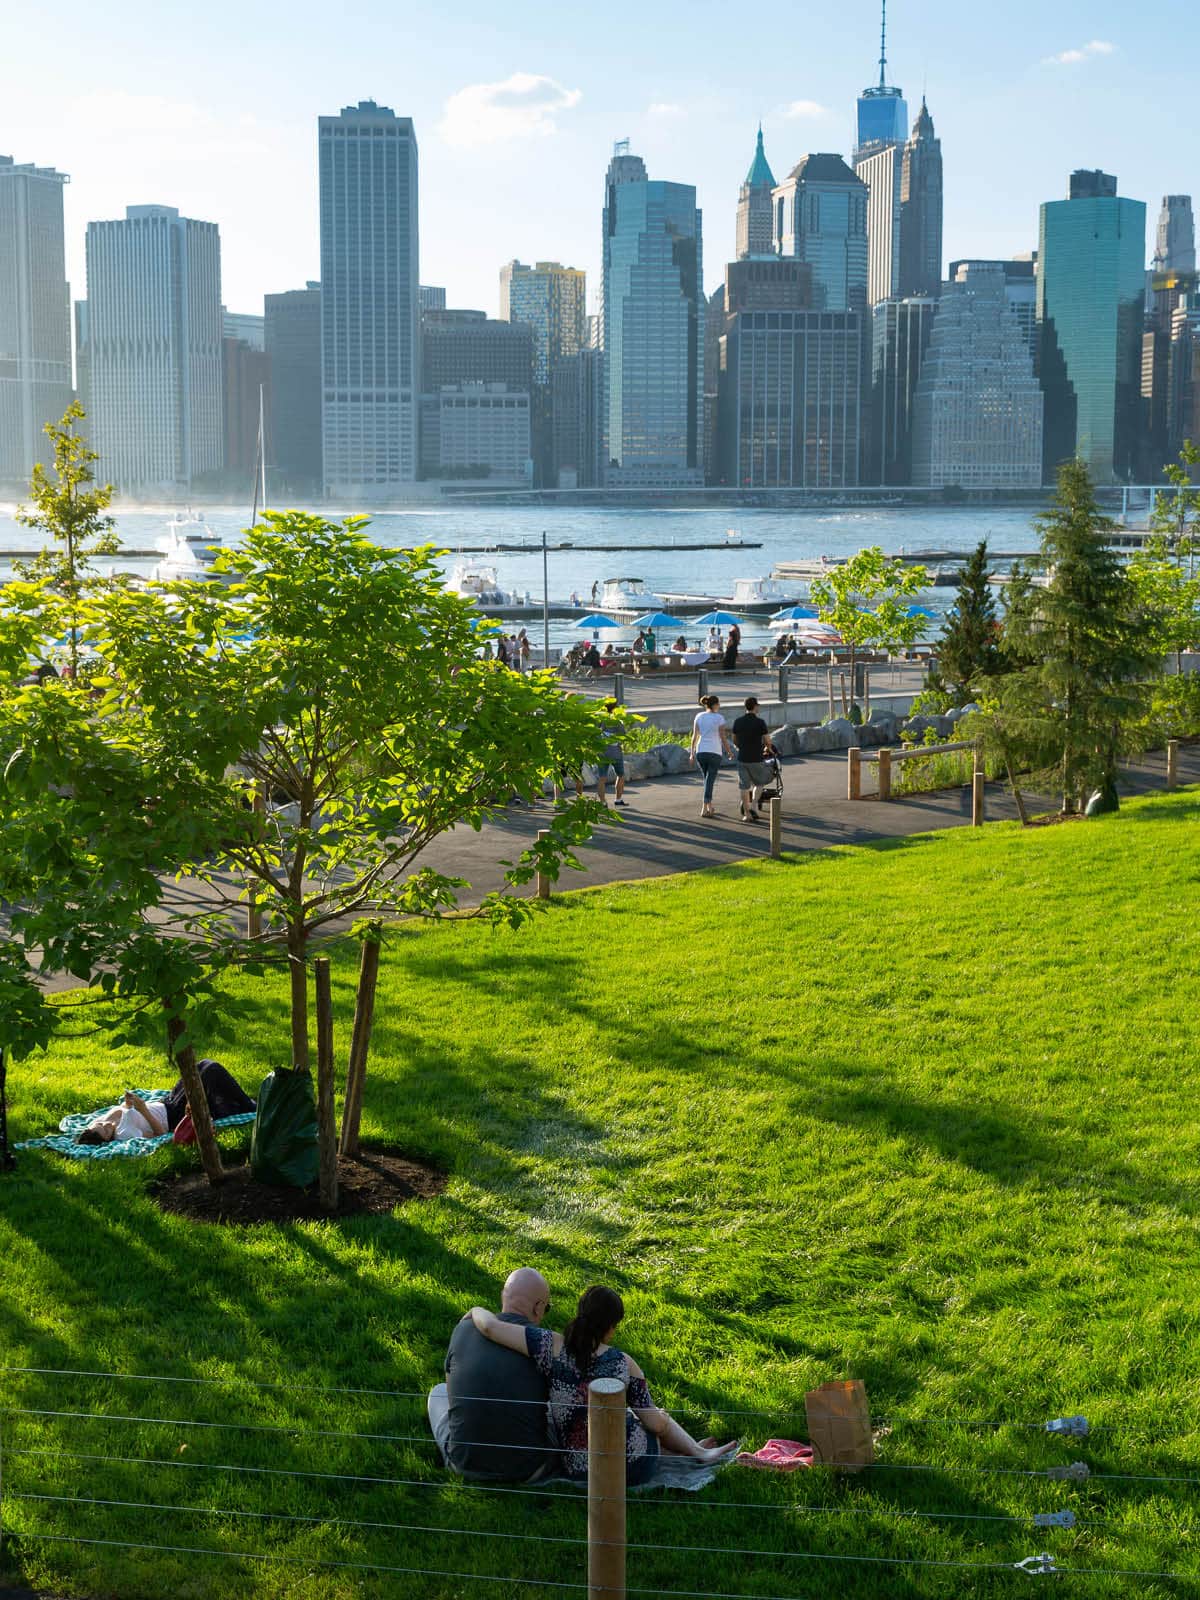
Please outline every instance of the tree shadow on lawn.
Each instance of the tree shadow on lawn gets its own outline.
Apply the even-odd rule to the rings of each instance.
[[[1200,1200],[1194,1191],[1179,1185],[1163,1183],[1137,1168],[1102,1157],[1097,1162],[1085,1134],[1058,1122],[1043,1132],[1017,1119],[1007,1110],[980,1100],[918,1099],[897,1082],[881,1083],[877,1069],[868,1072],[844,1061],[815,1061],[812,1067],[824,1080],[820,1086],[796,1095],[792,1102],[795,1116],[852,1125],[883,1139],[898,1139],[922,1145],[1009,1188],[1029,1183],[1082,1196],[1090,1191],[1107,1203],[1134,1208],[1156,1206],[1179,1211],[1190,1217],[1200,1216]],[[855,1079],[868,1079],[868,1086],[853,1088]]]

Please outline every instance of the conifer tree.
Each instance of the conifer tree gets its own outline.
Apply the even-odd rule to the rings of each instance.
[[[989,575],[986,541],[981,541],[962,569],[955,603],[949,612],[938,647],[938,682],[956,702],[969,697],[973,680],[994,675],[1002,668],[998,639],[999,627]]]

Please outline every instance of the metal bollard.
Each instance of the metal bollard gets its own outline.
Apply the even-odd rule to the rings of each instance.
[[[770,856],[774,859],[780,859],[782,852],[782,821],[781,800],[780,796],[774,796],[769,803]]]
[[[614,674],[613,685],[613,693],[612,697],[615,701],[617,705],[622,706],[625,704],[625,678],[623,673],[619,672]]]
[[[593,1379],[588,1388],[588,1600],[613,1600],[626,1595],[626,1537],[625,1428],[626,1390],[618,1379]]]
[[[543,900],[550,899],[551,885],[549,877],[539,869],[536,875],[535,883],[536,889],[536,897]],[[543,841],[549,837],[549,830],[539,830],[537,834],[538,842]]]
[[[697,691],[697,699],[702,700],[709,692],[709,675],[707,669],[699,669],[697,676],[698,680]]]
[[[777,698],[781,704],[786,704],[788,700],[789,688],[789,668],[785,666],[780,666],[777,672]]]

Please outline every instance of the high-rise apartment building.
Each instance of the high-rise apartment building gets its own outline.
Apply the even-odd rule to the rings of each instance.
[[[1157,228],[1152,270],[1159,274],[1196,272],[1195,232],[1191,197],[1187,195],[1168,195],[1163,197]]]
[[[882,18],[878,84],[864,89],[857,102],[857,137],[854,159],[855,163],[874,146],[904,143],[908,130],[908,110],[901,89],[887,84],[886,29],[886,0],[882,0]]]
[[[757,136],[756,152],[745,181],[740,188],[736,216],[736,255],[738,259],[773,254],[775,249],[773,210],[773,191],[777,185],[765,154],[761,124]]]
[[[940,140],[936,136],[933,120],[924,98],[909,141],[904,145],[901,184],[900,223],[899,294],[903,297],[937,297],[941,290],[943,246],[943,166]]]
[[[602,316],[604,361],[603,480],[608,487],[698,486],[703,480],[703,351],[705,304],[702,286],[701,216],[694,186],[649,179],[643,162],[622,141],[616,148],[607,173],[603,222]]]
[[[855,160],[855,173],[867,187],[868,304],[873,305],[900,294],[902,185],[906,147],[900,144],[868,146]]]
[[[410,484],[417,478],[421,320],[420,311],[417,142],[412,121],[368,100],[318,120],[322,353],[322,464],[326,493],[338,497],[385,494]]]
[[[420,306],[421,311],[445,310],[447,302],[447,291],[443,286],[437,286],[421,285],[419,290]]]
[[[89,223],[87,231],[87,343],[93,443],[99,455],[99,473],[127,494],[176,494],[221,471],[223,455],[222,402],[222,318],[219,232],[216,224],[182,217],[176,208],[159,205],[128,206],[125,219]]]
[[[779,255],[808,263],[812,274],[813,307],[820,310],[865,312],[867,305],[868,262],[867,227],[867,187],[837,154],[819,153],[805,156],[773,192],[776,243]]]
[[[912,424],[915,393],[930,336],[937,300],[929,296],[885,300],[872,307],[871,388],[871,451],[864,480],[885,485],[906,485],[912,482]]]
[[[1042,481],[1042,396],[1024,337],[1006,297],[1004,274],[997,266],[969,263],[960,268],[939,299],[913,402],[913,484],[928,487],[1035,489]]]
[[[303,289],[265,295],[265,345],[271,376],[268,394],[267,444],[268,494],[273,501],[280,493],[306,497],[321,493],[322,479],[321,291],[319,282],[309,281]]]
[[[1039,337],[1037,317],[1037,286],[1036,253],[1011,258],[955,260],[949,264],[948,277],[953,282],[962,267],[977,269],[988,267],[1000,270],[1004,277],[1006,299],[1020,326],[1036,368],[1039,354]]]
[[[1117,196],[1117,179],[1106,173],[1078,171],[1071,176],[1069,199],[1042,204],[1038,264],[1038,311],[1041,383],[1045,396],[1045,474],[1051,480],[1060,462],[1078,455],[1100,484],[1129,480],[1136,472],[1139,459],[1146,208],[1143,202]]]
[[[43,428],[47,422],[60,420],[72,397],[70,303],[66,279],[62,191],[68,176],[51,169],[16,163],[12,157],[0,156],[0,483],[26,489],[34,463],[52,461],[52,450]]]

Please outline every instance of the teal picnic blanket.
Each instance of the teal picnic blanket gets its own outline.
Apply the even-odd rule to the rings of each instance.
[[[65,1115],[59,1123],[60,1133],[17,1143],[12,1147],[17,1150],[36,1149],[51,1149],[71,1159],[94,1161],[143,1156],[172,1141],[172,1134],[110,1142],[98,1145],[77,1144],[76,1137],[92,1120],[113,1107],[104,1107],[90,1112]],[[213,1122],[217,1130],[253,1123],[256,1113],[250,1111]],[[169,1098],[170,1090],[138,1090],[139,1097],[147,1101],[161,1101]]]

